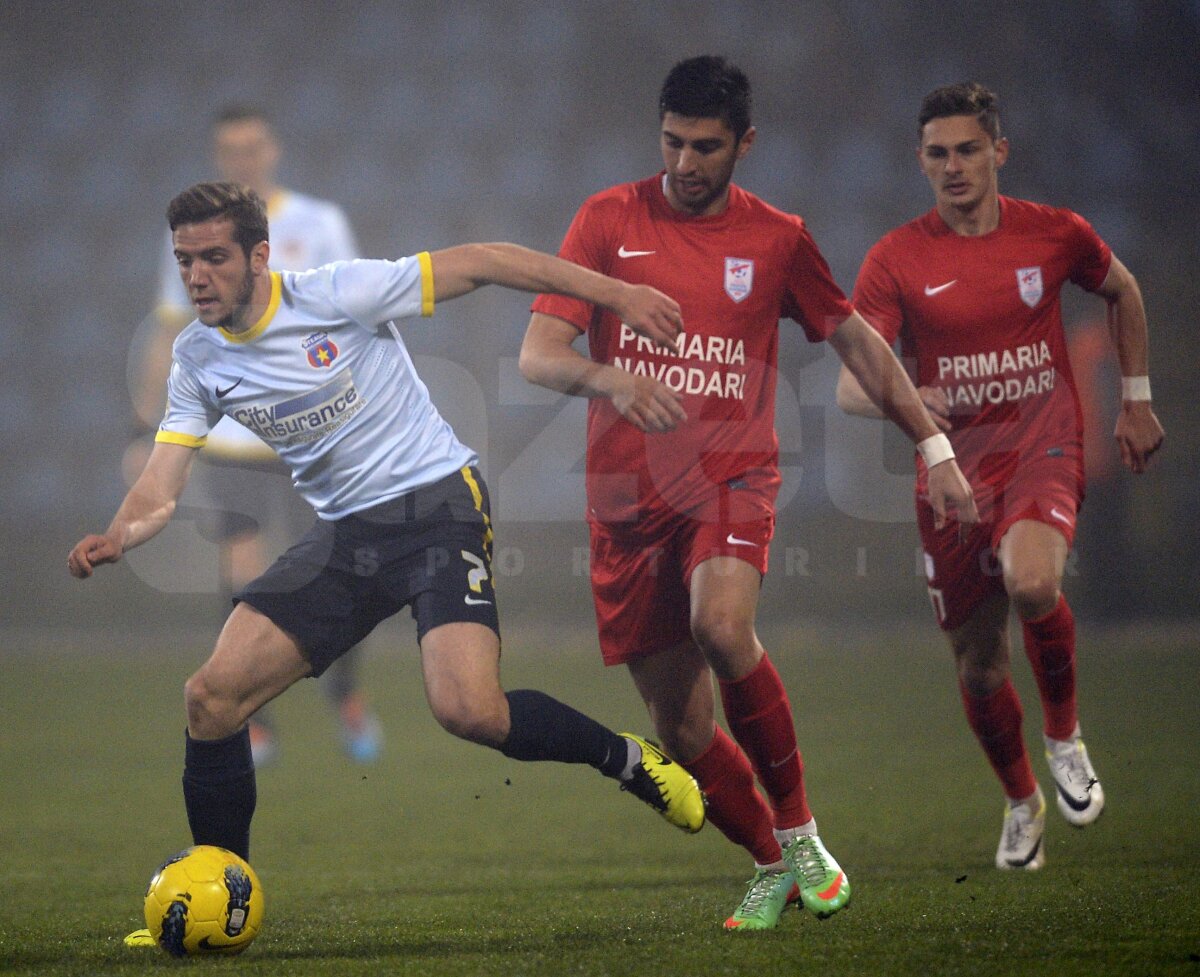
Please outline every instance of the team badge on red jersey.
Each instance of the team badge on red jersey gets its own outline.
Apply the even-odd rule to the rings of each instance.
[[[749,295],[752,287],[753,279],[754,261],[747,259],[725,257],[725,264],[724,288],[728,296],[735,302],[741,302]]]
[[[1023,302],[1031,308],[1036,307],[1043,294],[1042,272],[1040,267],[1019,268],[1016,272],[1020,296]]]
[[[320,369],[330,367],[339,354],[338,348],[328,337],[326,333],[315,333],[303,341],[302,345],[307,351],[307,358],[310,366]]]

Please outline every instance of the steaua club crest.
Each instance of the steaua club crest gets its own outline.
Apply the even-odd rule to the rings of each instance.
[[[339,354],[338,348],[328,337],[326,333],[316,333],[304,340],[302,346],[307,350],[307,358],[310,366],[320,369],[330,367]]]
[[[1016,270],[1020,296],[1023,302],[1031,308],[1036,307],[1043,294],[1043,284],[1041,267],[1030,267]]]
[[[725,262],[724,289],[728,296],[735,302],[741,302],[749,295],[752,287],[754,264],[754,260],[726,257]]]

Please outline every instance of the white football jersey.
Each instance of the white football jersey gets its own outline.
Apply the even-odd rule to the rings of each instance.
[[[166,413],[155,440],[200,448],[222,415],[232,419],[267,443],[291,469],[294,486],[323,519],[335,519],[432,483],[479,459],[461,442],[437,410],[417,373],[393,320],[433,313],[434,299],[431,262],[427,252],[395,261],[361,260],[334,263],[306,272],[271,272],[271,300],[264,314],[247,332],[235,334],[194,321],[182,331],[174,344]]]
[[[359,257],[356,243],[348,220],[341,208],[331,202],[286,190],[279,190],[266,201],[270,235],[270,264],[272,268],[289,271],[303,271],[333,262]],[[269,448],[249,430],[229,420],[223,420],[212,430],[205,451],[235,460],[250,461],[271,459],[273,455]],[[174,256],[172,236],[168,230],[163,264],[160,269],[159,306],[181,311],[190,318],[195,316]]]

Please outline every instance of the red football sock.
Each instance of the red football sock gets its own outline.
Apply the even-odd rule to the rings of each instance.
[[[781,849],[772,832],[772,819],[770,809],[755,787],[753,773],[749,761],[732,739],[718,726],[712,743],[700,756],[683,765],[693,775],[707,799],[707,819],[734,843],[748,850],[758,864],[767,865],[778,861],[782,856]]]
[[[1040,693],[1043,711],[1045,735],[1058,740],[1068,740],[1074,731],[1077,721],[1075,651],[1075,623],[1073,614],[1064,596],[1060,595],[1060,599],[1051,613],[1039,619],[1023,622],[1025,650],[1033,669]]]
[[[1006,796],[1014,800],[1027,798],[1037,791],[1037,785],[1023,740],[1021,727],[1023,716],[1021,704],[1010,679],[988,696],[974,697],[960,683],[960,689],[968,721],[1003,786]]]
[[[746,753],[771,803],[776,827],[784,829],[807,823],[812,817],[805,796],[802,759],[797,743],[790,703],[780,677],[766,654],[748,675],[737,681],[719,683],[726,718],[733,736]]]

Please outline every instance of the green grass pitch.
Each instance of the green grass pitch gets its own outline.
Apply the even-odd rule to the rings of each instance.
[[[1038,874],[1000,873],[991,867],[1002,815],[1000,793],[962,718],[948,655],[932,627],[890,634],[764,627],[763,635],[792,695],[812,803],[825,840],[853,880],[851,908],[826,922],[792,911],[771,934],[725,934],[719,924],[740,898],[751,864],[712,828],[686,837],[588,769],[518,763],[454,740],[437,728],[424,704],[410,623],[390,625],[372,640],[363,669],[386,726],[386,753],[376,767],[357,767],[342,759],[315,683],[303,683],[276,704],[283,751],[280,764],[261,773],[252,854],[267,896],[264,932],[242,958],[177,963],[156,949],[126,949],[121,937],[139,925],[143,887],[160,860],[189,842],[180,791],[183,680],[208,651],[209,635],[171,635],[127,647],[123,636],[4,635],[0,689],[0,974],[133,974],[189,968],[260,975],[691,975],[1200,975],[1199,682],[1192,639],[1144,630],[1098,637],[1081,625],[1080,690],[1084,729],[1110,804],[1103,818],[1085,831],[1070,828],[1050,805],[1046,868]],[[645,718],[624,670],[602,670],[588,630],[561,632],[513,621],[506,626],[505,685],[540,687],[618,727],[645,731]],[[1018,651],[1015,672],[1026,706],[1026,733],[1043,788],[1051,786],[1040,751],[1040,719],[1027,664]]]

